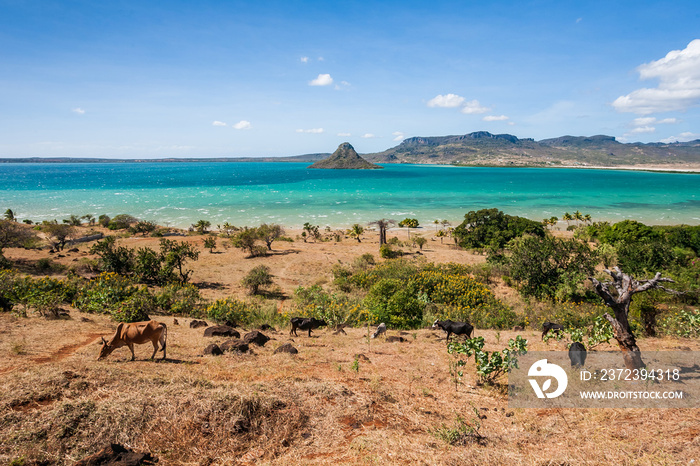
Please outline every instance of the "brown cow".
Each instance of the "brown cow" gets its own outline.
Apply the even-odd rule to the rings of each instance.
[[[134,344],[143,344],[150,341],[154,347],[154,351],[151,357],[153,360],[158,350],[158,343],[160,342],[164,360],[166,357],[166,350],[167,328],[165,324],[152,320],[148,321],[131,323],[120,323],[110,341],[108,342],[102,337],[103,343],[98,360],[107,357],[113,350],[127,345],[131,351],[132,355],[131,361],[135,360],[134,348]]]

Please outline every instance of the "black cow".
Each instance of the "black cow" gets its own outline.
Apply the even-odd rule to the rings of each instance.
[[[442,321],[436,320],[433,325],[432,329],[440,328],[447,333],[447,337],[446,341],[449,342],[450,335],[453,333],[457,335],[466,335],[467,338],[471,338],[471,335],[474,329],[472,325],[466,322],[456,322],[449,320]]]
[[[542,339],[543,340],[545,335],[551,331],[552,333],[556,334],[560,334],[564,329],[563,325],[550,322],[546,322],[543,324]]]
[[[293,317],[290,321],[292,327],[290,331],[290,335],[298,336],[296,330],[299,329],[304,330],[308,330],[309,338],[311,335],[311,330],[319,327],[328,325],[326,321],[313,318]]]
[[[579,342],[575,342],[570,345],[569,351],[569,358],[571,362],[571,367],[583,367],[587,356],[587,352],[585,346]]]

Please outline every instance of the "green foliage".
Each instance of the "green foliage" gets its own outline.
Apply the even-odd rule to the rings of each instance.
[[[476,372],[482,382],[490,384],[495,383],[500,376],[509,372],[514,368],[518,368],[518,356],[527,353],[527,341],[521,336],[517,336],[515,340],[509,338],[508,347],[500,351],[489,352],[483,350],[484,345],[484,341],[483,337],[476,337],[471,339],[467,339],[465,342],[451,341],[448,346],[448,353],[453,354],[464,354],[467,358],[474,356],[476,367]],[[466,361],[460,360],[457,364],[461,366],[466,365]],[[464,375],[460,372],[460,377]]]
[[[520,293],[524,296],[531,296],[541,299],[556,299],[564,300],[579,296],[583,293],[582,284],[586,277],[592,275],[597,261],[597,255],[586,243],[575,240],[561,239],[549,236],[541,237],[525,235],[510,242],[509,246],[511,253],[505,260],[509,276],[517,282]]]
[[[541,223],[521,217],[508,215],[499,210],[495,209],[484,209],[467,213],[463,222],[455,228],[453,233],[461,247],[472,249],[488,248],[495,249],[501,249],[511,240],[526,233],[534,236],[543,237],[546,233]]]
[[[419,249],[422,250],[424,245],[427,243],[427,239],[421,236],[416,236],[413,238],[413,242],[417,245],[418,245]]]
[[[394,259],[402,256],[402,251],[398,249],[394,249],[390,244],[382,244],[379,251],[381,257],[385,259]]]
[[[370,314],[372,323],[385,322],[389,327],[407,329],[419,327],[422,322],[424,302],[419,301],[415,287],[395,279],[381,279],[371,287],[363,302]]]
[[[666,268],[677,262],[676,257],[670,245],[661,241],[657,240],[652,241],[620,242],[616,244],[617,264],[620,268],[628,273],[635,275],[640,275],[646,273],[653,273]]]
[[[133,263],[133,271],[138,281],[143,283],[160,284],[169,283],[169,277],[164,274],[161,265],[161,255],[150,248],[139,248],[136,253]]]
[[[231,239],[231,244],[236,247],[248,252],[250,257],[264,256],[266,253],[265,247],[259,248],[256,243],[259,238],[258,232],[256,228],[251,228],[245,227],[238,231]]]
[[[107,272],[101,274],[97,277],[85,285],[76,295],[73,305],[83,312],[103,314],[111,314],[119,308],[119,305],[139,290],[130,278],[111,272]]]
[[[272,243],[277,239],[284,235],[284,230],[281,225],[275,224],[270,224],[262,223],[257,229],[257,234],[259,239],[263,241],[266,245],[268,250],[272,250]]]
[[[554,333],[550,332],[543,336],[543,340],[545,343],[552,339],[559,341],[567,337],[573,342],[581,342],[589,350],[603,343],[607,343],[614,338],[613,329],[608,320],[602,314],[594,317],[591,324],[587,325],[579,324],[562,324],[565,328],[563,332]]]
[[[197,287],[190,284],[182,284],[173,283],[164,286],[155,293],[155,298],[159,312],[167,315],[175,315],[188,316],[198,318],[203,316],[205,306],[205,302]]]
[[[663,316],[660,320],[659,326],[661,333],[671,336],[685,338],[700,338],[700,309],[690,310],[673,308]]]
[[[319,284],[308,287],[299,286],[294,292],[294,304],[295,314],[304,317],[313,317],[324,320],[333,328],[341,324],[352,325],[360,323],[363,316],[361,312],[361,307],[355,303],[351,302],[346,295],[326,292]]]
[[[116,230],[127,229],[133,224],[137,223],[138,219],[130,215],[126,214],[119,214],[114,217],[107,223],[106,227],[111,230]]]
[[[75,229],[70,224],[47,223],[42,225],[41,229],[51,241],[54,248],[58,250],[62,250],[70,239],[75,235]]]
[[[347,231],[347,234],[354,238],[360,243],[361,241],[361,236],[364,232],[364,228],[361,225],[357,224],[353,224],[351,228]]]
[[[213,253],[213,251],[216,247],[216,237],[212,236],[207,236],[204,240],[203,244],[205,248],[210,250],[210,253]]]
[[[142,236],[146,236],[151,233],[155,231],[158,227],[156,223],[151,221],[138,221],[136,224],[129,228],[129,231],[134,234],[141,234]]]
[[[90,253],[99,255],[98,264],[99,270],[103,272],[112,272],[120,274],[128,274],[134,269],[134,261],[135,255],[131,249],[121,246],[116,246],[116,237],[109,236],[91,246]]]
[[[80,226],[82,223],[81,219],[79,216],[75,215],[72,214],[68,219],[64,219],[62,223],[67,224],[71,226]]]
[[[106,228],[109,224],[111,220],[111,219],[108,215],[104,214],[103,214],[98,217],[98,222],[101,226]]]
[[[204,234],[206,233],[208,228],[211,226],[211,222],[206,220],[200,220],[191,226],[200,234]]]
[[[248,306],[245,302],[244,302],[231,297],[217,300],[208,306],[205,313],[208,318],[218,323],[234,326],[238,326],[245,323],[249,320],[250,314]]]
[[[180,284],[187,283],[193,271],[185,269],[185,264],[190,260],[196,261],[199,256],[199,252],[195,250],[191,244],[186,242],[179,242],[162,238],[160,241],[160,257],[162,270],[159,276],[163,277],[164,282],[170,283],[177,280]]]
[[[270,272],[270,268],[264,265],[259,265],[250,270],[241,281],[241,284],[248,289],[250,294],[254,295],[259,293],[261,287],[269,286],[273,283],[273,277]]]
[[[430,431],[432,435],[450,445],[457,446],[463,446],[473,442],[483,445],[487,438],[480,433],[481,425],[481,419],[477,408],[472,407],[474,414],[471,422],[466,421],[462,416],[456,415],[455,423],[453,427],[449,427],[443,423],[438,427]]]
[[[143,286],[138,288],[123,301],[119,303],[111,313],[112,319],[118,322],[140,322],[150,320],[149,314],[156,312],[158,307],[155,297],[148,291],[147,287]]]

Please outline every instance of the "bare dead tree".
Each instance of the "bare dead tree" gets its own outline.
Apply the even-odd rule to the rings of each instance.
[[[605,304],[613,310],[615,317],[605,312],[604,317],[608,320],[613,328],[614,335],[623,354],[625,366],[630,369],[640,369],[645,365],[641,357],[641,352],[636,343],[636,339],[629,326],[628,317],[630,305],[634,294],[653,289],[658,289],[671,294],[682,295],[683,293],[663,287],[661,283],[673,283],[674,281],[666,277],[662,277],[660,272],[657,272],[654,278],[645,280],[636,280],[631,275],[623,273],[617,266],[611,270],[604,269],[612,277],[612,281],[601,282],[594,278],[590,277],[596,292],[603,300]],[[610,290],[611,285],[614,289],[614,293]]]
[[[369,225],[375,225],[379,228],[380,242],[380,246],[387,243],[386,236],[386,231],[389,226],[395,224],[395,220],[381,219],[369,223]]]

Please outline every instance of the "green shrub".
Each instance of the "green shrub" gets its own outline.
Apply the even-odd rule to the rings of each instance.
[[[258,294],[261,288],[272,284],[273,282],[269,267],[263,265],[259,265],[250,270],[241,281],[241,284],[247,288],[252,295]]]
[[[327,292],[320,285],[315,285],[308,287],[299,286],[294,293],[294,303],[295,315],[303,317],[313,317],[325,320],[332,328],[341,324],[354,325],[359,323],[361,318],[361,307],[356,303],[351,302],[346,296]]]
[[[204,314],[204,306],[205,302],[200,293],[198,288],[190,284],[170,284],[163,287],[155,294],[155,298],[159,312],[168,315],[173,315],[195,317],[202,317]]]
[[[415,328],[421,325],[425,303],[418,299],[415,287],[408,285],[400,280],[387,278],[380,280],[371,287],[363,302],[370,315],[372,323],[385,322],[389,327],[406,329]]]
[[[380,247],[380,257],[387,259],[394,259],[399,257],[403,254],[401,250],[393,249],[390,244],[385,244]]]
[[[690,310],[673,308],[663,316],[660,320],[659,326],[661,333],[671,336],[686,338],[700,338],[700,309]]]
[[[248,305],[244,302],[231,297],[217,300],[206,308],[206,316],[210,319],[218,323],[234,326],[238,326],[246,323],[249,319]]]
[[[83,312],[103,314],[111,314],[121,303],[125,301],[138,290],[131,279],[112,272],[107,272],[100,275],[86,284],[77,294],[74,302],[74,306]]]
[[[118,322],[140,322],[150,320],[150,315],[156,312],[158,306],[155,298],[148,290],[146,286],[142,286],[135,291],[127,298],[111,309],[111,315],[114,320]]]

